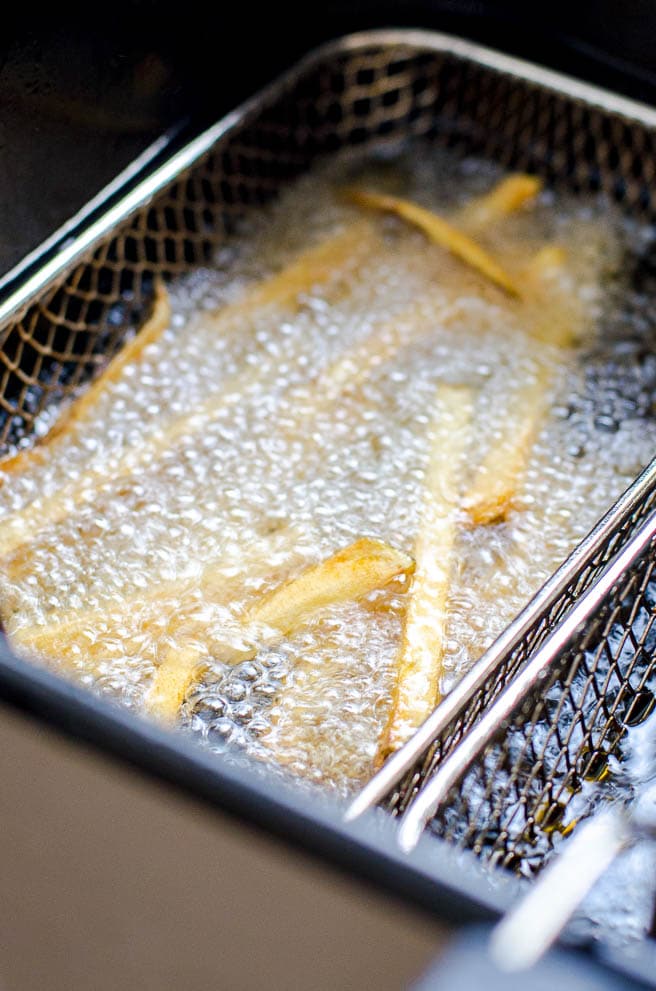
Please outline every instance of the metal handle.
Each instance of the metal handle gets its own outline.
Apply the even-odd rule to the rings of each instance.
[[[577,908],[614,859],[631,841],[633,834],[630,821],[622,809],[610,809],[596,816],[578,829],[561,854],[545,871],[522,901],[504,917],[494,930],[490,942],[490,952],[495,963],[500,969],[510,972],[528,969],[533,966],[554,943]]]

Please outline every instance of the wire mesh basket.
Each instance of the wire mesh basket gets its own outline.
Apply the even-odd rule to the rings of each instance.
[[[416,843],[425,825],[453,843],[472,848],[482,859],[529,876],[543,867],[561,837],[565,837],[606,797],[597,786],[608,777],[611,757],[621,758],[623,738],[634,727],[646,720],[656,708],[656,596],[654,544],[656,537],[656,514],[652,511],[577,602],[563,623],[554,629],[516,677],[494,700],[464,744],[456,747],[416,792],[406,809],[401,829],[401,842],[407,849]]]
[[[604,191],[640,220],[654,217],[653,182],[656,171],[656,113],[638,105],[453,38],[421,32],[385,31],[354,36],[323,47],[243,107],[187,146],[80,235],[0,308],[0,452],[31,443],[38,416],[78,390],[102,366],[147,314],[156,276],[169,278],[208,261],[245,216],[276,196],[280,189],[319,159],[347,148],[368,149],[421,136],[464,155],[476,155],[543,176],[549,184],[574,191]],[[648,469],[463,681],[405,749],[392,759],[361,797],[356,811],[382,798],[393,813],[402,812],[559,625],[635,533],[656,503],[656,468]],[[547,700],[559,717],[545,748],[566,733],[566,714],[584,737],[591,763],[612,744],[619,730],[647,702],[648,678],[637,660],[626,668],[606,655],[611,642],[605,619],[584,639],[575,681],[563,681],[569,703]],[[551,821],[577,775],[586,777],[580,752],[566,772],[543,779],[546,752],[528,749],[521,755],[522,767],[536,758],[530,788],[533,820]],[[452,816],[436,827],[441,833],[508,863],[515,854],[498,839],[483,838],[482,820],[454,801]],[[618,607],[622,615],[647,609],[646,570],[628,584]],[[580,725],[571,713],[582,711],[581,681],[599,702],[599,712]],[[499,773],[517,790],[519,777],[513,773],[516,743],[499,758]],[[628,632],[621,651],[643,657],[649,640]],[[502,785],[481,786],[489,806]],[[592,665],[590,650],[599,650],[599,660]],[[604,732],[591,731],[603,719]]]
[[[588,608],[581,609],[576,617],[578,632],[567,644],[533,659],[532,682],[518,701],[514,698],[512,715],[505,716],[494,739],[483,747],[461,779],[451,787],[438,815],[433,817],[430,828],[447,839],[473,848],[483,859],[530,874],[545,863],[558,836],[567,835],[594,806],[594,788],[586,793],[586,782],[601,782],[609,773],[609,757],[621,754],[623,736],[633,727],[647,719],[656,705],[656,597],[654,543],[656,517],[651,515],[621,559],[621,566],[604,571],[604,595],[594,595]],[[491,720],[499,717],[500,707],[486,713]]]

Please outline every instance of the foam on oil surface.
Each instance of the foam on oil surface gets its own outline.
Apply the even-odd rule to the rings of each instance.
[[[0,510],[6,519],[63,491],[67,513],[3,562],[5,621],[17,638],[35,624],[45,629],[78,612],[90,617],[87,629],[71,638],[64,629],[48,654],[85,684],[138,709],[165,648],[177,644],[171,617],[193,615],[204,622],[208,637],[239,635],[235,616],[257,593],[366,534],[412,552],[419,519],[433,405],[440,383],[473,385],[477,392],[475,439],[468,460],[471,472],[480,463],[508,413],[513,389],[549,368],[551,410],[534,445],[516,507],[505,524],[461,529],[450,600],[443,690],[447,690],[487,647],[655,453],[656,424],[632,394],[623,400],[614,350],[636,330],[640,305],[623,314],[622,273],[626,253],[644,251],[644,231],[631,228],[603,203],[543,194],[539,204],[485,231],[485,244],[515,273],[545,242],[563,244],[570,260],[557,291],[571,293],[585,315],[586,337],[575,350],[552,347],[531,337],[530,315],[449,255],[394,219],[371,217],[378,240],[366,259],[334,284],[316,287],[294,307],[266,306],[229,329],[221,325],[220,309],[309,246],[362,218],[335,193],[344,178],[415,199],[446,214],[498,180],[499,171],[480,162],[461,162],[428,148],[400,158],[357,166],[342,163],[303,179],[218,255],[216,266],[197,271],[170,287],[174,315],[169,330],[105,395],[93,422],[45,462],[0,488]],[[314,624],[235,669],[217,662],[184,704],[181,724],[212,747],[223,748],[228,741],[313,781],[345,791],[367,778],[389,708],[404,607],[404,589],[395,586],[359,602],[329,610]],[[164,453],[152,446],[152,436],[211,401],[211,409]],[[358,372],[373,332],[379,356],[405,339],[393,360],[372,360],[365,375]],[[612,316],[615,331],[611,351],[598,345]],[[211,593],[200,579],[209,565],[215,570]]]

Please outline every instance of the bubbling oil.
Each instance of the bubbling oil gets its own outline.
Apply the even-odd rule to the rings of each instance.
[[[511,414],[512,390],[548,374],[548,403],[509,517],[493,526],[459,527],[449,598],[442,692],[448,691],[504,628],[655,453],[656,431],[648,367],[626,344],[643,341],[648,293],[637,287],[628,292],[627,260],[648,253],[651,234],[625,220],[604,200],[544,192],[535,204],[491,226],[480,239],[514,273],[545,244],[559,244],[568,258],[554,290],[575,300],[587,330],[574,347],[561,348],[534,337],[529,313],[416,230],[391,217],[368,217],[375,233],[370,252],[331,283],[314,286],[291,305],[265,304],[222,331],[218,314],[310,246],[362,220],[362,213],[339,194],[346,182],[401,195],[450,216],[503,175],[493,166],[422,146],[368,161],[339,160],[299,180],[218,252],[214,263],[171,284],[172,317],[168,331],[104,393],[92,422],[59,445],[56,453],[0,487],[0,512],[6,522],[60,494],[65,510],[2,560],[3,619],[16,644],[37,626],[55,637],[43,661],[139,712],[157,667],[176,640],[172,618],[193,616],[204,623],[208,638],[232,635],[241,610],[278,581],[363,536],[373,536],[412,554],[421,517],[423,476],[430,450],[432,410],[441,383],[467,385],[475,392],[475,428],[467,462],[470,474],[483,459]],[[367,779],[390,709],[406,600],[405,587],[393,585],[362,600],[328,609],[313,623],[234,668],[215,660],[182,706],[180,726],[212,749],[234,746],[336,792],[346,793]],[[200,408],[207,412],[164,449],[152,445],[152,437]],[[71,636],[62,617],[89,616],[88,625]],[[210,592],[201,577],[210,564],[216,577]]]

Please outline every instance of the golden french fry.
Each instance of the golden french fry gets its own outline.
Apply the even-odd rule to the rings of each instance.
[[[473,525],[484,525],[504,520],[514,504],[536,436],[546,413],[552,373],[542,366],[533,381],[519,384],[511,396],[508,415],[496,439],[478,470],[462,504]],[[543,342],[563,348],[571,346],[583,330],[583,311],[580,301],[554,287],[554,282],[561,276],[566,263],[566,253],[559,245],[547,245],[535,254],[524,271],[527,288],[527,318],[530,324],[530,333]]]
[[[409,576],[413,568],[412,558],[380,541],[370,538],[362,538],[319,564],[308,567],[298,576],[285,582],[262,597],[242,614],[240,621],[245,631],[249,631],[262,642],[271,642],[301,627],[329,605],[335,605],[359,598],[403,576]],[[171,649],[157,670],[145,702],[147,711],[163,719],[170,718],[177,713],[181,701],[203,669],[203,657],[213,656],[216,660],[228,663],[244,660],[255,655],[257,648],[255,641],[250,648],[240,649],[228,644],[210,643],[206,648],[187,643],[181,650]]]
[[[162,722],[171,723],[176,720],[180,709],[191,686],[202,674],[209,660],[207,650],[195,644],[189,643],[177,648],[170,648],[156,671],[153,683],[148,693],[145,705],[148,712]]]
[[[439,389],[433,422],[430,455],[425,475],[423,504],[418,534],[415,545],[415,572],[410,586],[391,712],[380,745],[377,759],[379,763],[402,745],[431,713],[439,700],[439,684],[442,670],[450,579],[455,549],[464,464],[471,438],[474,402],[472,389],[445,385]]]
[[[110,470],[90,469],[49,496],[40,499],[0,521],[0,557],[6,557],[50,525],[58,523],[96,487],[111,481],[128,477],[150,460],[155,458],[189,433],[195,431],[217,413],[242,399],[245,390],[262,376],[260,369],[251,369],[230,379],[220,396],[211,396],[198,408],[146,436],[138,447],[128,448]],[[211,320],[215,333],[228,333],[232,327],[243,328],[243,320],[267,305],[289,306],[314,286],[342,277],[346,269],[367,259],[378,240],[373,227],[366,222],[356,223],[304,253],[287,267],[247,293],[245,298],[219,310],[213,317],[203,316],[204,321]],[[97,385],[103,389],[108,383],[106,379]]]
[[[534,255],[521,275],[526,288],[526,302],[531,335],[542,342],[561,348],[571,347],[585,330],[585,312],[580,298],[573,293],[565,290],[559,283],[567,266],[567,254],[561,246],[554,244],[547,244]]]
[[[17,454],[0,462],[0,480],[3,474],[19,474],[34,464],[43,461],[62,440],[75,434],[80,426],[95,414],[95,406],[109,384],[118,380],[127,365],[139,360],[146,347],[160,338],[170,324],[171,312],[169,296],[162,280],[156,280],[152,313],[133,338],[115,355],[101,373],[87,388],[83,394],[63,408],[52,428],[39,445],[21,451]]]
[[[500,433],[477,470],[474,479],[463,500],[463,509],[467,512],[472,526],[487,525],[504,520],[514,504],[535,439],[547,408],[548,391],[551,377],[547,370],[541,369],[535,380],[515,390],[511,396],[506,422],[501,425]]]
[[[444,248],[511,295],[518,296],[519,290],[512,279],[490,254],[470,237],[435,213],[412,202],[396,197],[358,189],[348,189],[346,194],[357,206],[392,213],[420,230],[434,243]]]
[[[474,199],[465,205],[458,217],[460,224],[469,228],[483,227],[517,211],[534,200],[544,187],[542,181],[537,177],[522,173],[513,173],[497,183],[490,192]]]
[[[130,628],[137,624],[137,637],[166,628],[169,635],[184,626],[186,633],[196,632],[201,636],[205,629],[205,621],[190,622],[181,610],[173,622],[163,613],[167,603],[181,604],[190,591],[198,590],[205,602],[228,605],[243,594],[245,580],[259,578],[270,583],[283,580],[294,566],[303,563],[297,550],[298,532],[294,527],[286,526],[253,542],[240,550],[237,569],[234,561],[211,562],[194,578],[154,582],[147,591],[136,592],[102,609],[93,608],[56,614],[43,624],[18,627],[10,616],[2,615],[6,630],[11,639],[25,648],[53,658],[61,656],[73,641],[82,640],[88,660],[103,654],[103,642],[109,637],[130,641],[134,635]],[[279,562],[275,567],[271,563],[272,559]]]
[[[414,563],[409,556],[381,541],[371,538],[361,538],[324,561],[308,568],[296,578],[289,580],[260,599],[243,616],[244,623],[270,627],[286,635],[301,625],[319,611],[327,606],[354,600],[384,586],[394,579],[411,572]]]

